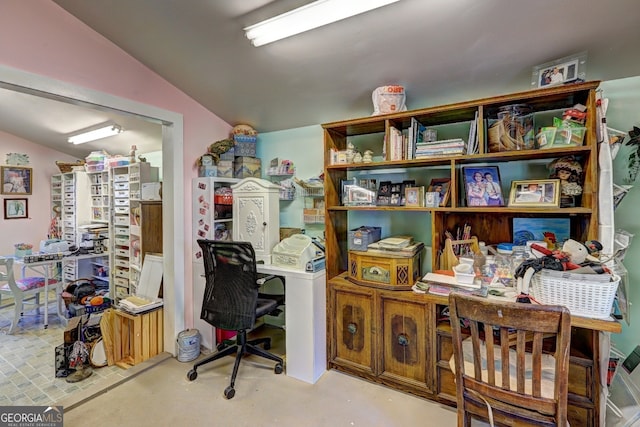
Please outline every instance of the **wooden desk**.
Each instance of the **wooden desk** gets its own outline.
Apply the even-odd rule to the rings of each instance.
[[[452,406],[456,405],[456,392],[454,376],[449,367],[449,360],[452,355],[451,329],[448,317],[444,315],[448,305],[448,297],[414,293],[410,291],[393,291],[357,285],[346,279],[345,273],[328,280],[327,318],[329,343],[328,348],[329,367],[378,383]],[[572,327],[569,384],[569,420],[572,426],[603,426],[606,409],[606,377],[608,365],[610,333],[619,333],[622,327],[618,322],[572,316]]]

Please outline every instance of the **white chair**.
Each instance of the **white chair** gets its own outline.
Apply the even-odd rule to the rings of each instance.
[[[16,280],[14,274],[13,268],[14,258],[0,257],[0,295],[12,297],[14,301],[14,316],[7,334],[13,334],[21,317],[23,316],[25,309],[25,305],[30,304],[39,312],[39,308],[44,304],[41,301],[40,294],[45,292],[45,278],[36,276],[32,277],[26,277]],[[55,279],[49,279],[49,285],[56,283]],[[44,298],[49,297],[44,294]]]

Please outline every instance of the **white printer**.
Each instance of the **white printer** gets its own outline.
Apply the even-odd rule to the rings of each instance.
[[[305,271],[307,264],[319,256],[325,255],[317,253],[317,247],[309,236],[301,234],[296,234],[284,239],[274,246],[272,253],[272,265]]]

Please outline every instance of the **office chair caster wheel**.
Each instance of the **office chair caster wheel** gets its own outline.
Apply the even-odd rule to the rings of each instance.
[[[226,399],[230,399],[234,397],[235,393],[235,389],[233,387],[229,386],[224,390],[224,395]]]
[[[278,363],[277,363],[274,368],[275,375],[276,374],[281,374],[283,372],[283,368],[282,364]]]
[[[197,377],[197,371],[194,369],[193,369],[188,372],[187,377],[189,381],[194,381]]]

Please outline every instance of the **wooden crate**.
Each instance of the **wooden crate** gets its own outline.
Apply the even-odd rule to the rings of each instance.
[[[400,252],[385,252],[370,250],[365,252],[351,250],[348,257],[349,267],[349,280],[358,284],[393,290],[409,290],[421,276],[421,271],[420,252],[412,254],[404,254]]]
[[[161,308],[148,312],[135,315],[118,310],[115,311],[114,339],[114,358],[118,366],[126,369],[144,361],[158,354],[163,351],[163,309]]]

